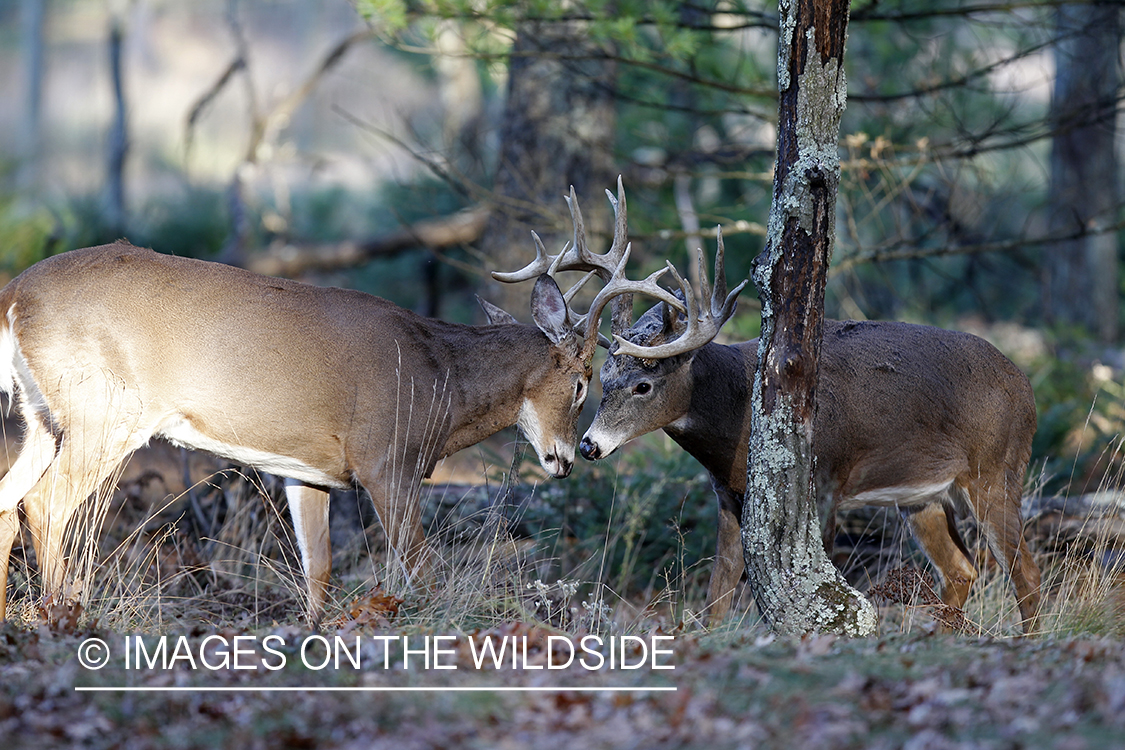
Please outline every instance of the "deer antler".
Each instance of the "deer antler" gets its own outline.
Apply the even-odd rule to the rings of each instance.
[[[600,342],[596,334],[601,314],[610,300],[617,301],[636,293],[645,294],[659,299],[681,311],[685,311],[685,307],[671,292],[657,284],[657,280],[670,270],[675,274],[675,270],[669,265],[651,274],[643,280],[631,280],[625,277],[624,270],[630,256],[631,244],[625,244],[617,266],[613,271],[607,284],[600,290],[591,303],[587,314],[580,320],[576,329],[585,336],[584,348],[587,355],[592,357],[594,349],[599,342],[609,346],[608,339]],[[681,284],[687,283],[680,279]],[[613,334],[618,339],[618,333]]]
[[[623,260],[628,257],[627,216],[626,204],[622,178],[618,177],[618,196],[606,191],[615,215],[614,236],[609,250],[603,254],[592,253],[588,248],[583,217],[573,185],[565,198],[571,214],[574,231],[573,238],[557,255],[549,255],[540,238],[533,230],[532,235],[536,250],[536,258],[524,268],[508,273],[492,272],[492,277],[501,282],[512,283],[533,279],[543,274],[553,275],[560,271],[584,271],[588,274],[566,291],[564,298],[568,307],[568,317],[577,332],[586,338],[585,347],[592,357],[594,347],[599,343],[609,347],[609,340],[597,333],[598,325],[588,326],[589,312],[584,316],[577,316],[569,306],[577,293],[593,276],[597,276],[607,287],[614,280],[615,272],[624,266]],[[612,300],[613,323],[611,331],[622,332],[629,327],[632,307],[630,290],[623,288],[619,285],[619,291],[604,297],[605,302]],[[598,310],[598,317],[605,303]],[[604,287],[599,297],[606,292]]]
[[[608,283],[614,272],[627,245],[627,217],[622,179],[618,177],[618,198],[606,191],[615,213],[615,231],[610,249],[605,254],[597,254],[590,251],[587,245],[583,218],[574,188],[564,197],[569,207],[574,228],[573,240],[565,244],[561,252],[556,255],[548,255],[539,236],[533,231],[532,236],[536,246],[536,259],[518,271],[506,273],[492,271],[493,278],[502,282],[513,283],[533,279],[544,273],[553,274],[558,271],[576,271],[591,272],[598,276],[604,283]]]
[[[736,307],[736,298],[749,281],[744,279],[729,295],[726,291],[724,259],[724,246],[720,227],[717,234],[717,249],[715,263],[715,287],[710,290],[706,272],[703,248],[697,249],[697,257],[700,271],[701,303],[697,303],[691,286],[670,263],[660,273],[670,270],[684,297],[684,302],[680,302],[669,292],[658,287],[665,294],[657,294],[648,290],[644,292],[662,300],[683,313],[686,302],[687,328],[683,334],[672,341],[654,346],[639,346],[626,340],[615,332],[614,336],[617,346],[613,353],[648,359],[664,359],[696,349],[710,342],[733,313]]]
[[[584,223],[573,185],[565,199],[570,209],[574,228],[574,239],[564,250],[561,270],[579,270],[595,272],[604,283],[609,283],[625,252],[628,244],[627,231],[627,211],[622,179],[619,175],[618,182],[618,195],[616,199],[609,190],[605,191],[614,211],[615,217],[614,236],[608,252],[599,255],[590,251],[586,242]]]
[[[559,269],[553,267],[562,257],[566,251],[566,247],[558,255],[552,256],[547,253],[543,244],[536,232],[532,231],[532,237],[536,247],[536,259],[520,270],[513,272],[491,272],[492,277],[498,281],[506,283],[515,283],[536,278],[540,275],[552,272]]]
[[[702,249],[698,250],[697,258],[700,268],[700,298],[709,300],[707,309],[700,309],[691,286],[670,263],[641,281],[626,279],[624,271],[632,249],[627,237],[627,210],[622,180],[619,176],[617,196],[605,191],[615,212],[615,228],[611,247],[603,254],[592,253],[588,248],[583,218],[573,186],[565,198],[570,209],[574,230],[573,239],[556,255],[549,255],[537,233],[532,232],[536,250],[536,259],[520,270],[509,273],[492,272],[492,277],[503,282],[518,282],[561,271],[583,271],[587,274],[565,293],[568,319],[576,332],[584,338],[583,355],[591,358],[598,343],[608,347],[611,342],[598,333],[599,321],[606,305],[612,303],[612,332],[617,342],[616,352],[651,359],[665,358],[697,348],[710,341],[734,311],[736,297],[746,285],[746,280],[728,295],[726,291],[723,242],[720,228],[715,266],[715,288],[711,289],[704,266],[705,260]],[[688,323],[685,333],[673,341],[653,347],[640,347],[623,339],[622,335],[630,327],[632,296],[635,292],[659,299],[672,308],[687,315]],[[598,276],[604,283],[584,316],[575,315],[569,305],[576,294],[594,276]],[[683,294],[683,301],[656,282],[669,271]]]

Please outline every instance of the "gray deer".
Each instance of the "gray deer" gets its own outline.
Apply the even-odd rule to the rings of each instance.
[[[819,506],[834,512],[871,505],[898,507],[909,530],[939,574],[942,602],[961,608],[978,573],[956,527],[956,514],[973,514],[994,557],[1010,577],[1026,633],[1034,631],[1040,600],[1040,572],[1025,543],[1021,514],[1022,485],[1036,427],[1035,403],[1028,378],[993,346],[976,336],[922,325],[825,320],[814,426],[815,482]],[[708,340],[734,310],[725,292],[720,233],[713,295],[698,313],[688,296],[688,318],[679,312],[685,305],[656,304],[627,330],[614,331],[616,342],[600,373],[603,395],[595,419],[578,446],[588,460],[603,459],[632,438],[660,428],[709,470],[720,510],[717,549],[707,597],[708,623],[719,623],[729,610],[732,593],[745,568],[739,529],[746,483],[750,418],[748,402],[757,364],[758,339],[727,346]],[[831,522],[825,534],[828,545],[835,528]]]

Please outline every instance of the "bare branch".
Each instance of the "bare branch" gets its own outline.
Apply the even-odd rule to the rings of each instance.
[[[198,121],[217,96],[222,92],[237,73],[245,68],[246,62],[242,56],[236,56],[211,86],[198,98],[190,109],[185,125],[184,140],[184,158],[187,162],[193,144],[195,128]]]
[[[853,252],[842,257],[829,271],[833,275],[850,269],[860,264],[946,256],[1009,252],[1028,247],[1047,245],[1115,232],[1125,229],[1125,220],[1111,224],[1097,227],[1083,227],[1073,232],[1032,238],[1019,238],[994,242],[945,246],[929,248],[902,247],[908,243],[904,241],[896,242],[893,248],[878,248]]]
[[[1019,50],[1008,56],[976,69],[956,78],[947,79],[931,85],[923,86],[908,91],[889,94],[878,94],[848,93],[848,99],[856,102],[873,103],[885,103],[932,95],[944,91],[963,87],[972,82],[983,78],[1006,66],[1010,65],[1050,47],[1056,42],[1053,38],[1041,42]]]
[[[936,8],[909,12],[901,11],[887,11],[880,9],[878,0],[874,0],[866,7],[852,9],[850,23],[857,23],[879,21],[906,22],[930,20],[943,17],[964,18],[986,14],[1013,13],[1018,10],[1055,8],[1063,5],[1080,4],[1069,0],[1022,0],[1014,2],[987,3],[947,8]],[[1098,0],[1091,0],[1091,4],[1096,4]]]
[[[490,214],[490,208],[486,206],[475,206],[449,216],[423,220],[394,232],[362,242],[345,242],[328,245],[310,245],[276,244],[264,253],[252,256],[247,263],[248,269],[264,275],[294,277],[314,270],[332,270],[357,266],[379,257],[389,257],[412,248],[423,247],[435,250],[472,243],[481,237]]]

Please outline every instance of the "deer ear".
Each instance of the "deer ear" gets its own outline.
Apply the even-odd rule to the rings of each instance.
[[[567,323],[567,307],[563,296],[556,283],[550,276],[543,274],[538,277],[532,294],[531,307],[533,319],[536,325],[548,338],[554,344],[558,344],[572,332]]]
[[[489,325],[518,324],[519,322],[514,316],[495,305],[482,298],[479,295],[475,297],[485,314]]]
[[[663,335],[665,340],[669,341],[677,337],[685,330],[687,323],[686,319],[681,319],[681,313],[667,303],[661,302]],[[677,297],[683,300],[683,295],[677,291]]]

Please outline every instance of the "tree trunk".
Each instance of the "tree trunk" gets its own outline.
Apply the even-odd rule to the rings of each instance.
[[[21,31],[25,66],[25,98],[22,158],[17,184],[20,190],[36,191],[39,187],[43,138],[42,98],[44,74],[44,34],[46,15],[46,0],[23,0],[21,5],[22,27]]]
[[[518,30],[510,58],[508,95],[501,130],[501,146],[494,178],[495,207],[481,243],[493,270],[512,271],[525,265],[535,254],[530,232],[537,231],[552,254],[562,248],[570,220],[563,197],[572,184],[581,201],[587,229],[592,233],[605,232],[610,226],[610,210],[603,191],[617,183],[613,163],[615,117],[613,84],[615,65],[598,57],[599,52],[580,23],[526,23]],[[490,282],[485,294],[490,300],[517,315],[527,308],[528,291],[520,286]]]
[[[109,154],[107,172],[107,227],[113,235],[124,236],[126,225],[125,165],[129,147],[126,99],[122,68],[124,35],[124,19],[115,13],[111,19],[110,34],[108,44],[109,60],[114,106],[114,118],[110,133],[108,147]]]
[[[763,307],[758,369],[754,380],[747,488],[742,520],[743,545],[750,587],[765,621],[779,634],[832,633],[863,635],[873,632],[876,622],[874,606],[850,586],[825,554],[815,502],[812,441],[819,354],[822,335],[824,290],[834,234],[835,206],[840,171],[837,144],[846,95],[843,59],[849,9],[847,0],[782,0],[778,71],[780,93],[778,151],[767,244],[755,263],[754,277]]]
[[[1052,146],[1049,192],[1049,232],[1063,235],[1093,230],[1093,234],[1052,245],[1045,259],[1044,309],[1049,321],[1080,326],[1107,343],[1116,339],[1118,330],[1118,269],[1116,233],[1097,232],[1101,227],[1115,223],[1118,203],[1117,166],[1115,147],[1116,101],[1118,82],[1118,49],[1120,41],[1120,6],[1110,5],[1064,5],[1056,10],[1055,80],[1050,117],[1055,133]]]

